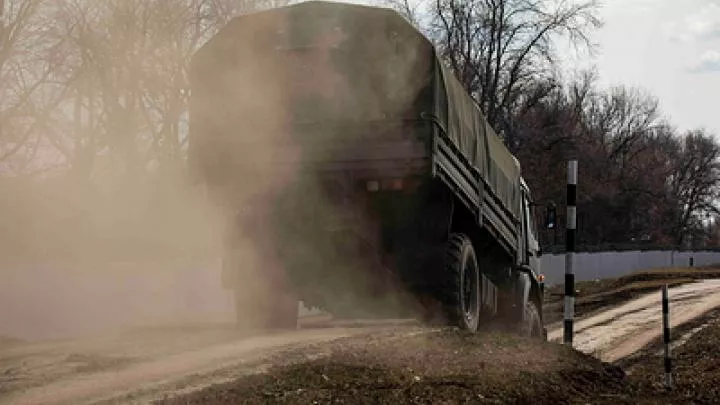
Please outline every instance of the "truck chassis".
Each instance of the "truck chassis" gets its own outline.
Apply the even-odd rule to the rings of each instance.
[[[250,279],[260,292],[265,325],[287,327],[296,324],[297,298],[337,314],[414,313],[425,319],[475,331],[488,319],[500,319],[522,333],[538,337],[544,336],[542,317],[543,290],[539,273],[539,249],[531,210],[533,205],[529,189],[520,176],[520,167],[452,73],[440,61],[431,44],[397,14],[380,8],[320,2],[308,2],[237,18],[210,41],[194,57],[191,75],[191,160],[217,200],[227,207],[229,229],[224,277],[228,286],[247,288]],[[233,192],[275,169],[291,173],[292,180],[274,188],[264,188],[249,201]],[[259,80],[254,76],[266,78],[266,101],[239,103],[237,82],[253,89]],[[344,77],[348,98],[326,98],[327,82],[314,77]],[[266,261],[250,271],[238,250],[249,241]],[[288,106],[293,113],[269,126],[259,118],[267,108]],[[274,132],[285,133],[270,148],[255,148]],[[378,103],[387,119],[358,118],[378,115],[371,110]],[[291,151],[300,158],[290,163],[276,157]],[[237,306],[250,305],[240,293]],[[253,133],[252,127],[264,128],[261,134]]]

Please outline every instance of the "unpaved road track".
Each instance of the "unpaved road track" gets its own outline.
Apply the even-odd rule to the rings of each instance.
[[[323,345],[335,340],[390,330],[400,339],[411,334],[429,331],[410,324],[398,323],[354,326],[335,324],[333,328],[322,327],[318,324],[297,331],[268,334],[261,336],[240,332],[229,326],[189,326],[138,330],[105,338],[28,343],[0,342],[0,404],[146,403],[169,394],[180,394],[216,383],[228,381],[249,373],[261,371],[280,356],[300,347],[301,358],[311,358],[327,354]],[[576,321],[575,347],[582,351],[595,354],[607,361],[617,360],[641,348],[661,333],[660,292],[649,294],[615,308]],[[689,284],[670,289],[672,325],[684,323],[720,305],[720,279]],[[550,329],[549,338],[556,341],[562,337],[562,328]]]
[[[613,362],[629,355],[640,349],[662,334],[662,319],[661,292],[650,293],[611,309],[575,321],[575,335],[573,345],[578,350],[594,355],[604,361]],[[705,280],[700,282],[687,284],[669,289],[671,327],[676,327],[720,306],[720,280]],[[548,338],[552,341],[561,341],[563,333],[562,326],[556,326],[549,331]]]
[[[72,404],[95,403],[145,403],[169,393],[177,393],[232,379],[247,373],[260,371],[267,366],[268,355],[276,355],[286,349],[302,348],[339,339],[382,330],[389,326],[378,326],[318,328],[256,336],[240,333],[229,327],[197,327],[150,329],[103,339],[50,342],[31,344],[7,344],[0,348],[0,404]],[[307,350],[308,357],[323,355],[319,349]],[[402,325],[391,328],[406,328]]]

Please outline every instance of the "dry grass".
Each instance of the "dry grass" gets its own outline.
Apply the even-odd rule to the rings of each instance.
[[[720,403],[720,356],[717,351],[720,346],[720,311],[715,311],[700,320],[693,322],[693,327],[700,323],[707,323],[708,325],[692,336],[682,345],[672,352],[674,384],[672,391],[666,394],[675,403],[710,404]],[[663,357],[657,354],[662,352],[662,345],[659,340],[650,345],[627,365],[632,382],[646,392],[659,394],[665,393],[664,380]],[[676,330],[673,335],[678,336],[684,331]],[[689,324],[685,329],[692,328]]]

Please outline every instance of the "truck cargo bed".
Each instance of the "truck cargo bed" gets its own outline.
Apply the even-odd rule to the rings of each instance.
[[[454,75],[443,63],[430,42],[393,10],[354,5],[314,1],[238,17],[230,22],[195,55],[191,69],[192,88],[190,158],[209,183],[232,172],[252,170],[255,165],[243,161],[266,158],[247,146],[281,134],[301,155],[301,170],[353,173],[351,177],[370,180],[399,178],[418,175],[441,179],[470,212],[478,224],[493,234],[510,256],[518,255],[521,212],[520,166],[490,126],[482,112]],[[283,165],[281,156],[275,164]]]

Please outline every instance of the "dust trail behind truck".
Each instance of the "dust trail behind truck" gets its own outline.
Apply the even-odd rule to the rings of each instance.
[[[542,286],[538,279],[540,253],[531,212],[531,194],[521,177],[519,164],[490,127],[482,112],[439,57],[431,43],[395,11],[382,8],[314,1],[236,17],[195,55],[191,66],[190,157],[192,170],[227,214],[228,233],[225,278],[228,286],[237,290],[238,315],[243,305],[264,306],[260,321],[269,326],[295,326],[298,299],[339,315],[409,311],[425,319],[477,330],[485,319],[500,318],[527,335],[542,336]],[[260,255],[251,264],[244,259],[248,243]]]

